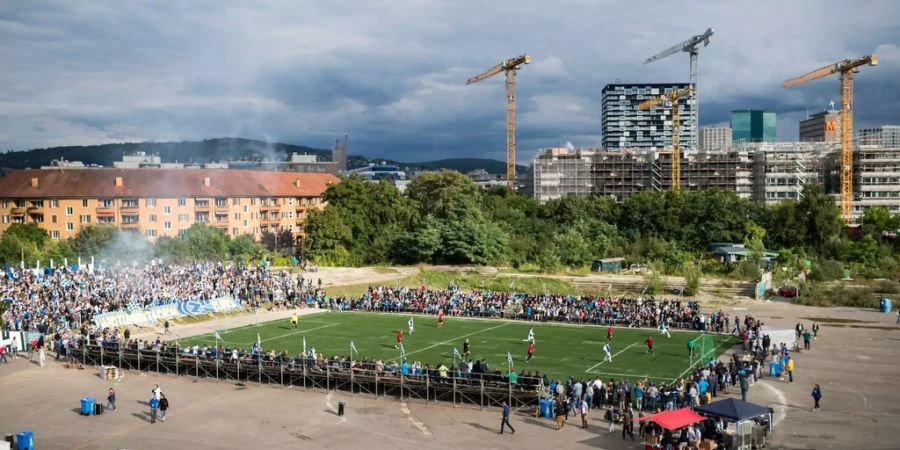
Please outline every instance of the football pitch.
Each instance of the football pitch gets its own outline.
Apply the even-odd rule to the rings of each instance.
[[[441,363],[452,365],[454,348],[462,352],[465,339],[469,339],[472,359],[487,360],[491,370],[506,371],[508,351],[512,356],[515,371],[538,371],[554,379],[564,379],[570,376],[609,379],[647,379],[660,383],[673,381],[691,368],[686,342],[701,335],[696,332],[671,330],[671,339],[653,329],[615,328],[611,342],[613,361],[603,362],[606,326],[563,324],[447,317],[442,328],[438,328],[436,316],[361,312],[331,312],[301,316],[298,328],[293,329],[288,319],[220,331],[219,344],[249,350],[259,337],[264,351],[286,351],[294,357],[302,350],[304,337],[307,349],[312,348],[328,357],[335,355],[342,357],[349,356],[351,339],[356,349],[355,359],[376,358],[386,362],[400,359],[400,351],[394,347],[398,330],[404,330],[404,349],[407,360],[437,365]],[[737,341],[731,335],[712,335],[714,356],[717,357]],[[213,346],[216,342],[215,333],[181,339],[181,345]],[[526,362],[528,329],[534,327],[535,341],[535,356],[530,362]],[[407,321],[411,316],[415,321],[415,332],[408,336]],[[645,341],[652,336],[654,340],[654,353],[649,355]]]

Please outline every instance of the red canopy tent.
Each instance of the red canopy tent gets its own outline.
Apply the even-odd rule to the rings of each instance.
[[[674,430],[705,420],[706,418],[693,412],[690,408],[681,408],[683,409],[665,411],[652,415],[643,417],[636,420],[642,421],[651,420],[667,430]]]

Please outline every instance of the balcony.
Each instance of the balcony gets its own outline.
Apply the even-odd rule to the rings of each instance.
[[[97,208],[96,211],[96,215],[99,217],[114,217],[115,215],[115,210],[111,208]]]
[[[16,207],[12,208],[11,213],[14,216],[24,216],[26,213],[26,208],[24,207]]]

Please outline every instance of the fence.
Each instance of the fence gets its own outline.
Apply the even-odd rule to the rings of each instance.
[[[227,358],[191,355],[175,351],[160,351],[96,345],[81,345],[68,356],[86,365],[100,366],[113,365],[121,369],[144,371],[180,376],[191,376],[222,381],[253,383],[329,391],[336,390],[375,397],[395,397],[402,401],[449,402],[456,406],[470,405],[482,408],[499,406],[506,401],[513,409],[537,406],[543,386],[542,379],[519,377],[517,383],[509,383],[498,374],[465,374],[461,376],[451,370],[443,377],[434,368],[419,376],[404,375],[367,364],[353,363],[352,368],[339,361],[316,362],[312,359],[298,358],[283,362],[265,361],[256,358],[232,360]]]

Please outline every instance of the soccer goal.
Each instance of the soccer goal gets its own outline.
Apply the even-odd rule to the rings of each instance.
[[[707,334],[703,334],[692,340],[693,344],[693,352],[691,356],[691,367],[703,364],[707,364],[711,359],[715,357],[715,345],[712,336]]]

